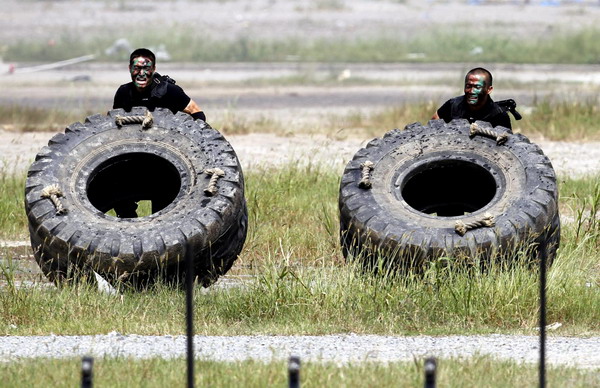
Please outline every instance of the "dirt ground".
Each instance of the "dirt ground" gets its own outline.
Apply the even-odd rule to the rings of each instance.
[[[358,139],[336,140],[320,135],[288,136],[284,137],[268,134],[228,135],[227,140],[232,144],[244,169],[293,163],[305,164],[311,162],[330,166],[341,172],[346,164],[359,149],[371,139]],[[536,142],[551,160],[556,171],[559,176],[578,176],[600,173],[600,142],[582,143],[537,140]],[[37,153],[48,141],[55,134],[48,132],[26,133],[19,134],[0,130],[0,170],[13,171],[22,171],[27,169]]]

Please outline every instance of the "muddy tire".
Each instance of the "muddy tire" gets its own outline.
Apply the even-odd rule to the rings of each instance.
[[[555,172],[549,160],[538,147],[521,134],[510,134],[505,144],[498,145],[495,139],[483,136],[470,136],[470,124],[465,120],[455,120],[447,124],[440,120],[434,120],[425,125],[417,123],[388,132],[383,138],[374,139],[364,148],[358,151],[348,164],[342,176],[339,199],[341,244],[345,257],[359,259],[368,267],[384,263],[395,268],[420,270],[438,257],[468,258],[470,262],[489,263],[494,260],[507,263],[525,256],[536,261],[543,254],[549,264],[554,259],[560,240],[560,223],[558,213],[558,195]],[[455,228],[458,220],[468,224],[480,220],[487,213],[494,216],[495,226],[473,228],[461,236]],[[359,183],[363,177],[361,166],[367,161],[374,163],[370,176],[371,188],[360,188]],[[488,123],[478,122],[479,127],[491,129]],[[494,131],[510,133],[505,129],[497,126]]]
[[[140,123],[117,126],[114,119],[118,116],[140,116],[146,114],[146,108],[134,108],[129,114],[120,109],[110,111],[107,115],[89,116],[84,123],[71,124],[63,134],[56,134],[38,154],[28,173],[25,191],[25,206],[28,219],[31,241],[38,264],[49,279],[58,284],[85,276],[90,279],[91,269],[114,285],[147,286],[159,280],[180,285],[185,278],[184,256],[189,248],[193,256],[197,280],[206,287],[231,267],[241,250],[246,237],[247,221],[243,174],[235,152],[221,134],[202,121],[195,121],[187,114],[158,109],[153,112],[153,125],[145,130]],[[152,203],[152,214],[134,218],[117,218],[106,213],[124,200],[131,201],[146,200]],[[211,177],[203,171],[208,168],[221,168],[225,175],[217,180],[217,191],[213,196],[205,193]],[[42,194],[51,184],[61,190],[58,205]],[[57,206],[64,207],[64,213],[57,212]]]

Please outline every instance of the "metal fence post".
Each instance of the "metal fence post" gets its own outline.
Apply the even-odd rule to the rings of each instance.
[[[425,379],[424,388],[436,388],[436,362],[435,358],[431,357],[426,359],[424,365],[424,369]]]
[[[300,388],[300,358],[297,356],[290,356],[288,364],[289,384],[289,388]]]
[[[82,357],[81,372],[81,388],[93,388],[93,358],[89,356]]]
[[[193,343],[194,339],[193,318],[193,295],[194,271],[194,259],[192,250],[189,243],[188,245],[187,243],[185,256],[186,268],[186,315],[187,337],[187,388],[194,388],[194,347]]]
[[[544,245],[540,251],[540,281],[539,279],[540,287],[540,315],[539,319],[540,329],[539,327],[540,335],[540,350],[539,373],[539,388],[546,388],[546,367],[545,363],[546,345],[546,274],[547,270],[546,266],[547,260],[547,253],[546,248]]]

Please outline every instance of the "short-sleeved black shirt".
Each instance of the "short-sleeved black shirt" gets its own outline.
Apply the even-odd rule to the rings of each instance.
[[[137,106],[142,106],[146,107],[151,111],[158,107],[167,108],[174,113],[184,110],[191,100],[189,96],[184,92],[182,88],[170,82],[164,81],[157,83],[155,77],[149,89],[139,93],[132,82],[121,85],[116,92],[114,98],[113,109],[122,108],[126,111],[131,111],[132,107]]]
[[[466,119],[471,123],[478,120],[489,122],[493,127],[502,126],[512,130],[510,118],[506,112],[501,108],[490,98],[482,108],[476,111],[469,110],[464,95],[449,99],[437,111],[438,116],[446,122],[450,122],[452,119],[461,118]]]

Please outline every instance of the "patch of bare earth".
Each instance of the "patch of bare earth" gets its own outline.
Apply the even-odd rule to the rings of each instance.
[[[306,164],[311,163],[329,166],[341,172],[353,155],[371,139],[352,138],[344,140],[336,140],[323,135],[303,135],[281,136],[270,134],[255,133],[244,135],[232,135],[226,136],[236,152],[243,168],[247,170],[252,168],[276,166],[292,163]],[[573,142],[538,140],[534,139],[553,163],[555,170],[559,176],[577,177],[594,174],[600,174],[600,142]],[[17,133],[0,129],[0,170],[19,172],[27,170],[39,151],[55,133],[49,132],[31,132]]]

